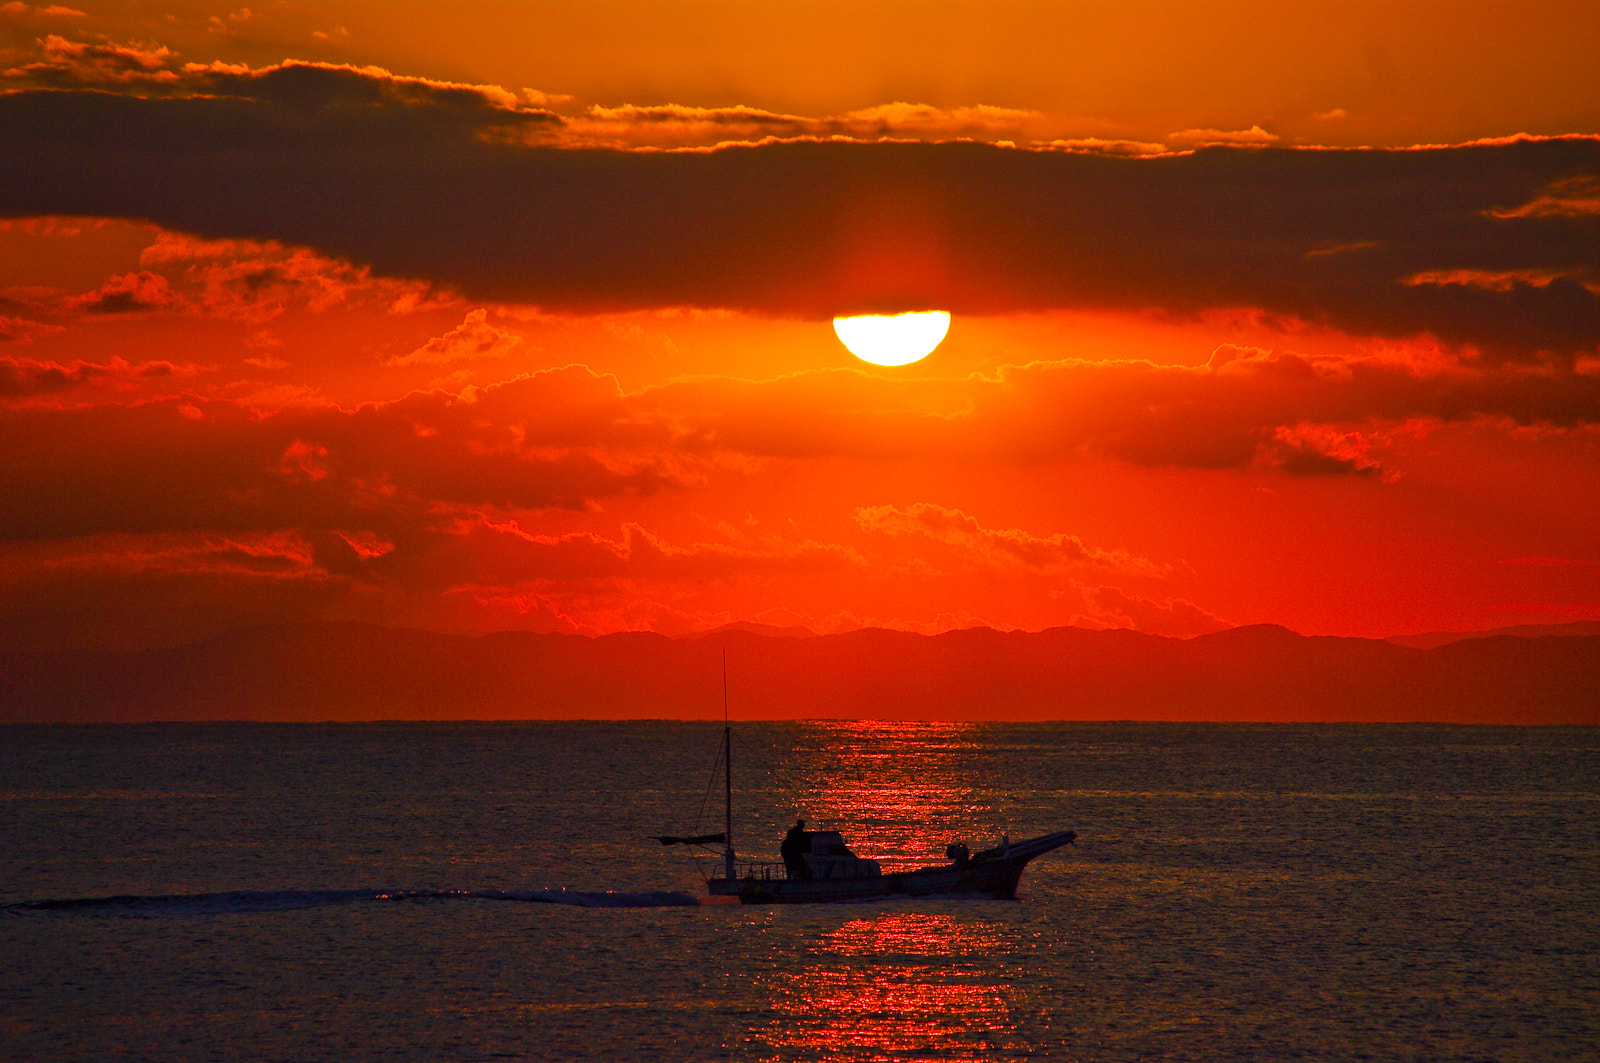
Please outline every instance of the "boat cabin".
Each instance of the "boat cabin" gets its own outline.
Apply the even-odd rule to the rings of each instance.
[[[881,877],[881,869],[878,861],[858,858],[848,847],[839,831],[826,830],[805,831],[810,844],[810,852],[804,855],[813,880],[831,880],[873,878]]]

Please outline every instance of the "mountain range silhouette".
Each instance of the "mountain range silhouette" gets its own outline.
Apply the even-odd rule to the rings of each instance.
[[[449,719],[712,718],[722,714],[722,653],[726,649],[730,699],[734,718],[862,718],[968,720],[1127,720],[1600,724],[1600,634],[1526,629],[1521,634],[1457,633],[1431,648],[1397,642],[1439,640],[1443,633],[1392,640],[1306,636],[1272,625],[1241,627],[1188,639],[1067,627],[1029,633],[977,628],[930,635],[871,628],[825,636],[742,624],[682,640],[644,632],[595,637],[509,632],[473,637],[350,623],[308,623],[237,630],[190,645],[125,654],[79,651],[46,653],[0,652],[0,722],[325,721]]]

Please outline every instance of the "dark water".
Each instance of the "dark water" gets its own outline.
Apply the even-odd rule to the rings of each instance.
[[[1600,733],[1593,729],[1123,725],[744,724],[735,734],[736,838],[742,851],[770,854],[794,815],[843,831],[863,855],[930,860],[955,838],[984,844],[1072,827],[1081,842],[1030,865],[1017,902],[932,899],[766,909],[702,904],[695,862],[645,835],[721,829],[720,781],[707,792],[720,727],[676,723],[195,727],[0,728],[0,1058],[35,1060],[915,1060],[1600,1060]]]

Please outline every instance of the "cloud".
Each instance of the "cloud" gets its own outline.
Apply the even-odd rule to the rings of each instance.
[[[130,387],[155,381],[193,376],[199,368],[191,364],[180,365],[166,360],[132,363],[116,357],[102,365],[80,360],[65,364],[49,361],[0,356],[0,399],[15,399],[57,394],[92,386]]]
[[[32,5],[16,0],[0,5],[0,15],[16,20],[29,20],[37,18],[56,19],[75,19],[88,17],[86,12],[61,5]]]
[[[290,59],[260,68],[226,62],[180,63],[180,54],[157,43],[78,42],[51,33],[40,41],[40,59],[5,71],[1,77],[24,84],[62,88],[131,88],[147,94],[249,99],[303,109],[387,105],[471,113],[490,111],[500,122],[560,122],[542,103],[544,94],[516,94],[496,85],[471,84],[396,74],[383,68]],[[235,24],[249,18],[248,8],[229,16]],[[231,29],[214,17],[213,22],[229,33]]]
[[[1370,443],[1361,432],[1343,432],[1332,426],[1303,423],[1291,426],[1280,426],[1274,430],[1271,442],[1260,449],[1259,455],[1263,463],[1276,465],[1292,475],[1310,476],[1347,474],[1376,476],[1382,473],[1381,465],[1369,456]]]
[[[240,25],[251,20],[254,16],[250,8],[244,7],[227,13],[226,18],[214,15],[208,17],[206,24],[208,31],[219,34],[228,35],[234,35]]]
[[[692,621],[668,616],[687,590],[724,582],[872,571],[873,565],[839,544],[713,527],[702,542],[669,537],[625,518],[615,532],[547,530],[548,510],[591,515],[614,499],[699,490],[709,479],[813,457],[1030,464],[1101,454],[1123,462],[1370,478],[1390,477],[1387,440],[1415,421],[1496,418],[1550,426],[1600,423],[1600,379],[1518,364],[1470,368],[1328,358],[1225,345],[1199,368],[1132,362],[1043,361],[959,380],[905,379],[837,369],[767,381],[687,380],[628,393],[612,378],[575,365],[452,394],[433,390],[349,408],[309,400],[275,409],[181,393],[157,400],[61,404],[62,394],[181,374],[180,366],[6,359],[0,377],[17,401],[0,409],[0,561],[9,565],[10,628],[75,636],[66,615],[129,622],[139,601],[171,603],[149,629],[192,635],[210,624],[320,615],[360,616],[392,623],[522,622],[568,629]],[[990,526],[962,508],[926,503],[859,507],[855,526],[900,554],[910,539],[935,568],[1057,584],[1088,573],[1147,580],[1167,574],[1161,563],[1066,533]],[[1185,634],[1208,630],[1205,610],[1181,599],[1142,598],[1123,589],[1085,591],[1084,622]],[[666,603],[667,614],[623,608],[626,601]]]
[[[0,315],[0,343],[13,343],[24,344],[31,343],[35,336],[48,333],[65,331],[62,327],[25,318]]]
[[[302,305],[316,313],[346,302],[352,292],[370,287],[366,271],[303,249],[287,250],[272,248],[266,254],[251,258],[207,262],[188,267],[188,279],[202,288],[194,307],[204,315],[239,320],[259,325],[282,314],[290,305]]]
[[[735,548],[716,543],[675,544],[629,521],[615,538],[588,532],[552,536],[530,534],[513,520],[466,513],[455,523],[392,539],[355,528],[293,528],[275,531],[107,533],[64,540],[0,543],[0,633],[13,648],[72,645],[129,648],[185,642],[243,625],[311,619],[353,619],[480,633],[488,627],[600,633],[651,628],[684,635],[711,625],[703,616],[664,604],[686,580],[692,584],[843,571],[862,563],[846,548],[804,541]]]
[[[1133,464],[1249,470],[1256,475],[1359,477],[1377,485],[1406,471],[1391,441],[1430,422],[1499,418],[1549,431],[1600,423],[1600,378],[1517,364],[1477,367],[1311,356],[1224,344],[1203,367],[1080,361],[1041,362],[953,381],[835,370],[757,382],[703,378],[625,392],[614,378],[572,365],[454,394],[433,390],[349,408],[306,399],[275,409],[185,392],[141,401],[107,401],[104,391],[170,379],[176,392],[188,367],[160,363],[0,361],[0,556],[15,625],[55,631],[74,607],[128,621],[137,601],[174,601],[170,631],[197,632],[207,616],[234,623],[337,613],[397,623],[526,623],[582,631],[668,622],[692,630],[695,606],[679,604],[713,584],[874,570],[874,557],[915,554],[929,570],[1076,588],[1075,579],[1162,579],[1164,564],[1064,532],[989,525],[965,509],[928,502],[850,507],[863,551],[789,532],[708,524],[701,541],[669,536],[623,516],[607,532],[573,529],[628,496],[676,495],[812,458],[1034,465],[1098,455]],[[1141,598],[1129,589],[1081,588],[1083,622],[1186,635],[1222,623],[1183,598]],[[623,608],[628,600],[661,604],[664,614]]]
[[[1600,137],[1536,138],[1421,150],[1314,150],[1218,147],[1146,158],[1000,148],[989,144],[799,141],[690,153],[580,150],[528,146],[529,129],[561,129],[564,119],[494,87],[457,85],[346,67],[286,64],[263,71],[205,68],[208,95],[147,99],[114,92],[22,91],[0,96],[0,149],[14,162],[0,193],[0,213],[134,216],[204,238],[273,241],[372,269],[374,275],[440,284],[477,299],[580,312],[687,306],[823,319],[842,312],[940,307],[964,315],[1070,307],[1201,313],[1217,307],[1246,307],[1363,336],[1429,336],[1497,359],[1571,358],[1600,345],[1600,297],[1578,278],[1600,272],[1600,248],[1581,182],[1600,172]],[[1497,287],[1407,282],[1408,277],[1470,271],[1554,274],[1549,284]]]
[[[666,430],[633,420],[613,379],[570,368],[539,373],[461,396],[429,391],[349,410],[325,405],[291,406],[268,414],[244,404],[183,396],[125,405],[19,407],[0,417],[0,483],[6,484],[6,504],[0,511],[0,540],[59,539],[110,532],[276,530],[297,527],[358,529],[392,537],[442,525],[457,507],[582,508],[593,500],[625,493],[650,493],[684,481],[683,461],[662,450]]]
[[[387,304],[392,313],[449,307],[456,301],[451,293],[434,290],[426,283],[373,277],[369,269],[317,253],[308,247],[289,247],[275,241],[205,240],[190,235],[161,230],[139,256],[143,274],[167,285],[171,295],[164,304],[152,301],[150,308],[170,309],[199,316],[239,321],[259,326],[296,307],[315,313],[368,300]]]
[[[988,139],[1004,134],[1012,134],[1021,139],[1029,125],[1043,118],[1041,113],[1030,110],[983,105],[943,108],[897,101],[892,103],[848,112],[839,119],[827,120],[840,123],[838,131],[857,136],[875,135],[889,137],[916,133],[928,138],[970,137]]]
[[[437,544],[455,555],[451,562],[437,555],[427,560],[435,579],[441,571],[472,579],[478,587],[497,586],[503,592],[514,586],[527,587],[541,580],[547,594],[552,584],[590,583],[619,580],[720,581],[755,574],[812,574],[835,571],[860,564],[862,559],[846,547],[809,541],[735,545],[713,542],[674,545],[634,522],[624,522],[619,540],[585,531],[554,536],[525,532],[517,522],[474,517],[457,526],[455,536]]]
[[[75,42],[51,33],[41,43],[43,57],[38,61],[5,71],[3,76],[36,84],[61,87],[176,84],[180,78],[173,65],[178,57],[176,53],[161,45]]]
[[[0,316],[0,342],[24,342],[41,333],[61,330],[63,324],[81,324],[78,318],[147,314],[164,314],[238,321],[259,328],[292,308],[317,313],[340,307],[376,304],[395,314],[454,309],[461,300],[453,293],[425,282],[375,277],[369,269],[301,247],[244,239],[210,240],[143,225],[151,241],[139,254],[139,271],[116,275],[94,290],[70,296],[49,287],[13,287],[0,290],[0,312],[13,311],[28,317]],[[48,216],[0,221],[0,230],[20,231],[32,237],[51,236],[69,239],[114,224],[107,219]],[[251,345],[274,342],[259,330]]]
[[[67,308],[85,313],[105,315],[142,313],[170,308],[180,302],[165,277],[147,270],[114,277],[99,288],[68,301]]]
[[[467,360],[505,357],[523,343],[523,338],[512,331],[487,324],[487,309],[479,308],[468,313],[460,325],[441,336],[435,337],[409,354],[392,358],[385,363],[393,366],[438,365]]]
[[[626,147],[681,148],[756,141],[836,138],[866,140],[889,139],[942,141],[966,138],[1030,140],[1046,117],[1036,111],[981,105],[947,108],[900,101],[823,117],[788,114],[740,105],[710,108],[672,104],[652,105],[589,106],[582,114],[565,116],[560,131],[531,130],[535,140],[573,147]]]
[[[483,115],[499,122],[545,124],[559,122],[559,118],[547,109],[497,85],[463,83],[396,74],[382,67],[290,60],[254,69],[242,64],[186,64],[182,69],[186,85],[196,90],[304,109],[359,106],[393,106],[459,113],[463,116]]]
[[[890,535],[919,535],[957,548],[981,564],[1047,569],[1071,565],[1086,565],[1143,575],[1159,575],[1165,568],[1122,551],[1088,547],[1076,536],[1060,533],[1040,537],[1018,529],[987,529],[965,512],[928,503],[916,503],[904,508],[888,505],[858,508],[855,512],[856,523],[865,530]]]
[[[726,451],[775,458],[846,456],[868,460],[933,459],[1026,462],[1060,460],[1091,452],[1142,466],[1236,469],[1264,466],[1300,473],[1341,471],[1365,476],[1374,473],[1370,429],[1423,418],[1458,423],[1486,417],[1566,429],[1600,423],[1600,378],[1543,366],[1506,365],[1482,367],[1417,365],[1386,358],[1333,358],[1221,344],[1206,366],[1161,365],[1139,361],[1044,360],[962,380],[897,380],[849,370],[814,372],[755,383],[708,379],[670,383],[642,391],[628,400],[635,412],[674,426],[679,447],[690,452]]]
[[[1095,588],[1079,587],[1090,610],[1086,615],[1073,617],[1073,623],[1081,626],[1128,628],[1151,634],[1184,638],[1220,631],[1233,626],[1185,598],[1171,598],[1156,600],[1130,594],[1110,585]]]
[[[232,627],[316,617],[346,590],[310,564],[309,549],[292,535],[230,535],[138,536],[110,535],[58,543],[0,545],[0,594],[7,606],[0,614],[0,634],[15,648],[55,649],[65,646],[129,649],[175,644],[209,636]]]
[[[1487,211],[1491,216],[1504,219],[1557,217],[1574,218],[1600,215],[1600,174],[1584,174],[1551,181],[1538,195],[1518,207],[1507,209],[1491,209]]]
[[[1150,156],[1163,154],[1168,150],[1164,144],[1120,139],[1107,139],[1095,137],[1078,138],[1059,138],[1043,142],[1035,146],[1047,149],[1086,154],[1096,154],[1130,156]]]
[[[19,568],[32,568],[58,574],[134,576],[156,574],[167,576],[222,573],[286,575],[304,571],[312,564],[312,550],[303,536],[290,532],[135,536],[108,534],[77,541],[65,548],[58,546],[12,551],[0,565],[0,573],[16,580]]]
[[[1215,129],[1189,129],[1167,134],[1166,141],[1176,147],[1189,149],[1228,145],[1232,146],[1263,147],[1276,142],[1281,138],[1264,130],[1259,126],[1253,126],[1246,130],[1227,131]]]
[[[1578,268],[1564,271],[1531,269],[1513,270],[1500,270],[1460,269],[1425,271],[1402,279],[1402,283],[1410,285],[1458,285],[1500,292],[1510,292],[1518,285],[1545,287],[1558,280],[1579,278],[1591,291],[1600,287],[1600,277],[1588,278],[1589,270]]]

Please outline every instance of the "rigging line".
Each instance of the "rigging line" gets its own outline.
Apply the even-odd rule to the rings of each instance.
[[[723,752],[720,742],[717,755],[714,761],[708,779],[707,787],[703,796],[701,805],[696,817],[693,833],[699,834],[711,793],[716,782],[717,770],[722,760]],[[697,847],[689,847],[687,851],[696,868],[696,872],[701,878],[706,878],[701,862],[702,854]]]
[[[723,752],[720,742],[717,755],[714,759],[707,785],[695,822],[694,833],[699,833],[710,797],[716,781],[717,771],[722,762]]]

